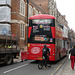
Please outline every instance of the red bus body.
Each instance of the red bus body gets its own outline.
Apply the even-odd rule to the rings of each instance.
[[[50,15],[43,14],[39,15],[36,15],[29,18],[29,22],[28,35],[28,40],[27,55],[27,59],[30,60],[42,60],[42,53],[43,45],[46,44],[50,51],[49,61],[50,59],[50,61],[54,61],[58,60],[64,56],[66,55],[66,49],[63,47],[62,49],[59,45],[59,47],[57,46],[59,39],[62,41],[63,41],[63,37],[62,34],[63,34],[61,30],[58,30],[58,29],[55,24],[55,17],[54,17]],[[48,21],[50,18],[50,20],[47,24],[47,19]],[[38,22],[38,23],[35,22],[39,21]],[[56,41],[57,38],[58,41]],[[42,23],[45,22],[44,24]],[[46,39],[45,37],[46,35]],[[34,23],[36,24],[33,24]],[[51,24],[48,24],[49,23]],[[36,40],[33,40],[34,39]],[[45,40],[47,41],[44,41]]]

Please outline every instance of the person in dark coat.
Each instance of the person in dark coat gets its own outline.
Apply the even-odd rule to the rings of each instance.
[[[72,70],[74,70],[74,66],[75,58],[75,45],[73,45],[73,48],[69,51],[69,55],[71,52],[71,66]]]
[[[42,57],[44,57],[45,63],[45,68],[47,68],[47,60],[49,59],[48,55],[50,55],[50,52],[48,46],[47,48],[45,44],[44,47],[42,50],[42,53],[43,51]]]

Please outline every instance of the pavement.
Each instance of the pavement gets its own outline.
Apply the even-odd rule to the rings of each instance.
[[[63,68],[62,67],[56,75],[75,75],[75,68],[73,71],[71,68],[71,60],[67,59],[66,63]],[[74,67],[75,67],[75,66],[74,65]]]

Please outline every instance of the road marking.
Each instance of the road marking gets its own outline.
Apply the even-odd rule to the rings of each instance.
[[[53,75],[63,64],[66,60],[67,58],[62,62],[63,63],[59,65],[56,69],[51,75]]]
[[[50,75],[52,75],[62,66],[62,65],[63,64],[59,65],[55,71]]]
[[[8,70],[2,73],[7,73],[20,68],[26,66],[30,64],[24,64],[26,65],[22,65],[18,67]]]

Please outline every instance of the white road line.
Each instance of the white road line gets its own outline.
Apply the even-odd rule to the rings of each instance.
[[[26,66],[30,64],[25,64],[23,65],[22,65],[18,67],[8,70],[2,73],[7,73],[20,68]]]

